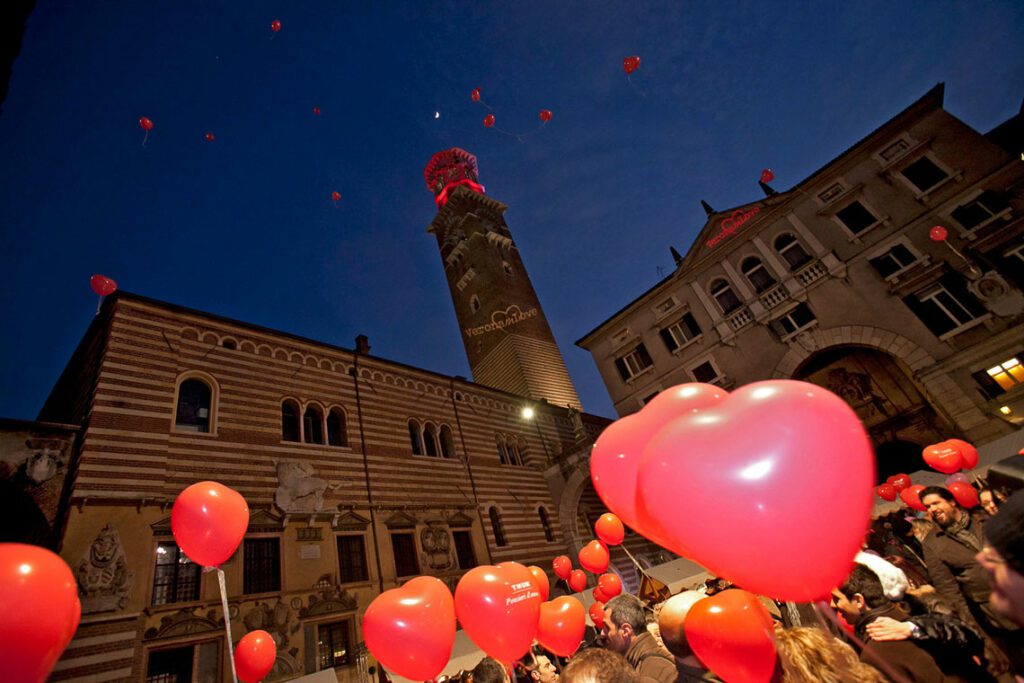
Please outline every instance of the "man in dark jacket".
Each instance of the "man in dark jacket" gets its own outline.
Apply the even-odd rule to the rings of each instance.
[[[877,668],[891,678],[901,676],[908,681],[927,683],[978,682],[991,680],[988,674],[971,659],[970,653],[949,648],[929,648],[925,640],[877,641],[871,638],[867,626],[883,616],[902,622],[907,619],[907,614],[885,596],[879,577],[865,566],[856,565],[842,586],[832,591],[832,605],[855,629],[855,635],[865,643],[860,655],[861,661]]]
[[[604,608],[604,618],[605,624],[602,630],[602,639],[606,648],[624,656],[629,663],[638,673],[642,683],[675,683],[677,676],[675,661],[671,654],[660,646],[655,638],[646,628],[646,617],[643,604],[638,598],[630,594],[624,593],[610,600]]]

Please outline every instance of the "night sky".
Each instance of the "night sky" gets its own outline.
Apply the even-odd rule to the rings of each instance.
[[[788,189],[940,82],[946,82],[946,109],[983,132],[1016,113],[1024,95],[1024,2],[988,2],[555,2],[313,1],[40,1],[31,15],[0,118],[1,309],[5,330],[0,339],[0,416],[33,420],[97,308],[88,280],[94,272],[109,275],[127,291],[351,348],[356,334],[368,334],[375,355],[447,374],[470,375],[434,238],[424,232],[436,212],[421,173],[433,152],[456,145],[476,154],[487,193],[511,207],[505,215],[587,411],[612,417],[611,403],[590,356],[572,343],[671,270],[670,243],[684,253],[704,222],[700,198],[720,210],[762,197],[756,182],[763,167],[774,169],[776,190]],[[504,131],[527,134],[519,139],[482,126],[487,109],[469,99],[478,85]],[[638,54],[642,64],[628,82],[621,61]],[[156,123],[144,148],[140,115]],[[539,129],[538,111],[553,110],[552,122]]]

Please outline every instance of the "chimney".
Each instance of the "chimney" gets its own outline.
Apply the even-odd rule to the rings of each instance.
[[[365,335],[361,334],[355,337],[355,350],[358,355],[369,355],[371,348],[369,344],[368,337]]]

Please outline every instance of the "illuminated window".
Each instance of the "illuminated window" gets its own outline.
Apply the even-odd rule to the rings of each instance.
[[[986,372],[1000,387],[1007,391],[1011,390],[1019,385],[1024,384],[1024,367],[1018,357],[1014,357],[999,364],[987,369]]]
[[[157,547],[153,586],[152,605],[159,605],[180,602],[187,602],[199,599],[201,567],[190,560],[174,542],[160,542]]]
[[[317,636],[318,670],[325,670],[349,665],[351,661],[350,652],[350,620],[317,625]]]

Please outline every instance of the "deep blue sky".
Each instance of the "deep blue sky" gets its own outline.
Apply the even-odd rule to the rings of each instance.
[[[612,416],[611,403],[589,355],[572,343],[671,270],[670,243],[684,252],[703,223],[701,197],[720,210],[761,196],[756,181],[763,166],[775,169],[777,190],[790,187],[941,81],[947,82],[946,108],[983,132],[1016,113],[1024,93],[1024,4],[1017,2],[590,2],[574,1],[454,2],[369,0],[75,2],[40,0],[30,20],[0,120],[0,314],[0,416],[33,419],[95,312],[89,275],[103,272],[132,292],[349,347],[356,333],[368,334],[374,354],[447,374],[470,374],[435,243],[424,231],[436,211],[421,172],[434,151],[456,145],[476,153],[487,192],[510,206],[506,216],[587,411]],[[477,85],[507,131],[533,131],[540,108],[552,109],[554,120],[521,142],[480,125],[486,111],[468,97]],[[622,58],[636,53],[643,60],[630,85],[622,70]],[[156,122],[145,149],[137,119],[142,115]],[[284,27],[271,41],[270,22],[276,18]],[[334,189],[344,196],[337,208],[329,197]]]

